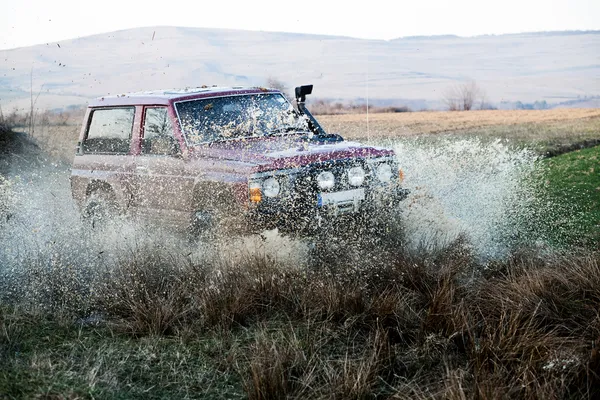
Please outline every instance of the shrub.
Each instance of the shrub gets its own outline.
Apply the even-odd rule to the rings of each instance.
[[[318,115],[358,114],[359,113],[363,114],[367,112],[367,105],[362,103],[344,103],[337,101],[333,101],[321,99],[311,100],[308,107],[313,114]],[[394,113],[411,112],[412,110],[407,106],[379,106],[369,105],[368,109],[370,113]]]
[[[444,94],[443,101],[446,105],[449,111],[468,111],[474,108],[477,102],[480,100],[482,105],[486,103],[484,94],[475,81],[470,81],[457,84],[447,89]]]

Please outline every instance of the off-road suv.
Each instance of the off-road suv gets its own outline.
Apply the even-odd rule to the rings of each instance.
[[[192,89],[145,92],[98,98],[89,104],[81,131],[71,175],[72,194],[85,217],[95,223],[112,214],[128,214],[167,223],[199,233],[218,226],[239,231],[258,231],[275,227],[288,232],[311,232],[324,221],[335,221],[341,217],[362,215],[380,207],[389,208],[405,197],[408,192],[401,188],[402,174],[393,151],[346,141],[339,135],[326,133],[305,106],[305,96],[312,92],[312,85],[296,87],[296,110],[279,90],[235,87],[229,88],[205,87]]]

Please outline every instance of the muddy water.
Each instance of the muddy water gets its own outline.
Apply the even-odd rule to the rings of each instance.
[[[392,142],[406,176],[405,184],[412,192],[402,208],[400,218],[404,227],[407,247],[414,249],[434,249],[444,245],[462,235],[467,238],[475,253],[485,259],[505,256],[514,244],[514,225],[523,218],[533,194],[527,184],[527,178],[535,168],[536,155],[527,150],[515,150],[499,141],[486,143],[476,140],[439,140],[434,143],[417,139]],[[303,265],[310,244],[305,241],[282,238],[275,232],[267,232],[260,236],[226,241],[224,245],[217,247],[205,244],[192,247],[180,236],[128,221],[118,221],[101,233],[91,232],[81,223],[79,215],[70,195],[68,166],[56,164],[38,157],[36,163],[24,158],[18,165],[13,165],[9,174],[10,186],[4,196],[11,199],[9,217],[4,216],[0,228],[0,262],[5,271],[32,263],[45,265],[59,262],[64,264],[94,268],[109,265],[141,248],[155,249],[196,262],[216,254],[234,260],[253,252],[296,264]]]

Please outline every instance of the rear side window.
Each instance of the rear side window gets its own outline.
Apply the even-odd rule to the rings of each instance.
[[[150,107],[145,110],[144,126],[142,144],[142,154],[167,155],[172,155],[178,153],[178,145],[174,138],[172,125],[166,107]]]
[[[90,125],[87,136],[83,144],[83,152],[88,153],[128,153],[129,151],[135,111],[134,107],[99,109],[92,112]]]

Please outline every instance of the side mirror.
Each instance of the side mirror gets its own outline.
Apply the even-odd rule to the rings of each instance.
[[[296,101],[299,102],[305,102],[306,98],[306,95],[310,95],[312,92],[313,86],[312,84],[310,85],[305,85],[298,87],[295,88],[295,93]]]

